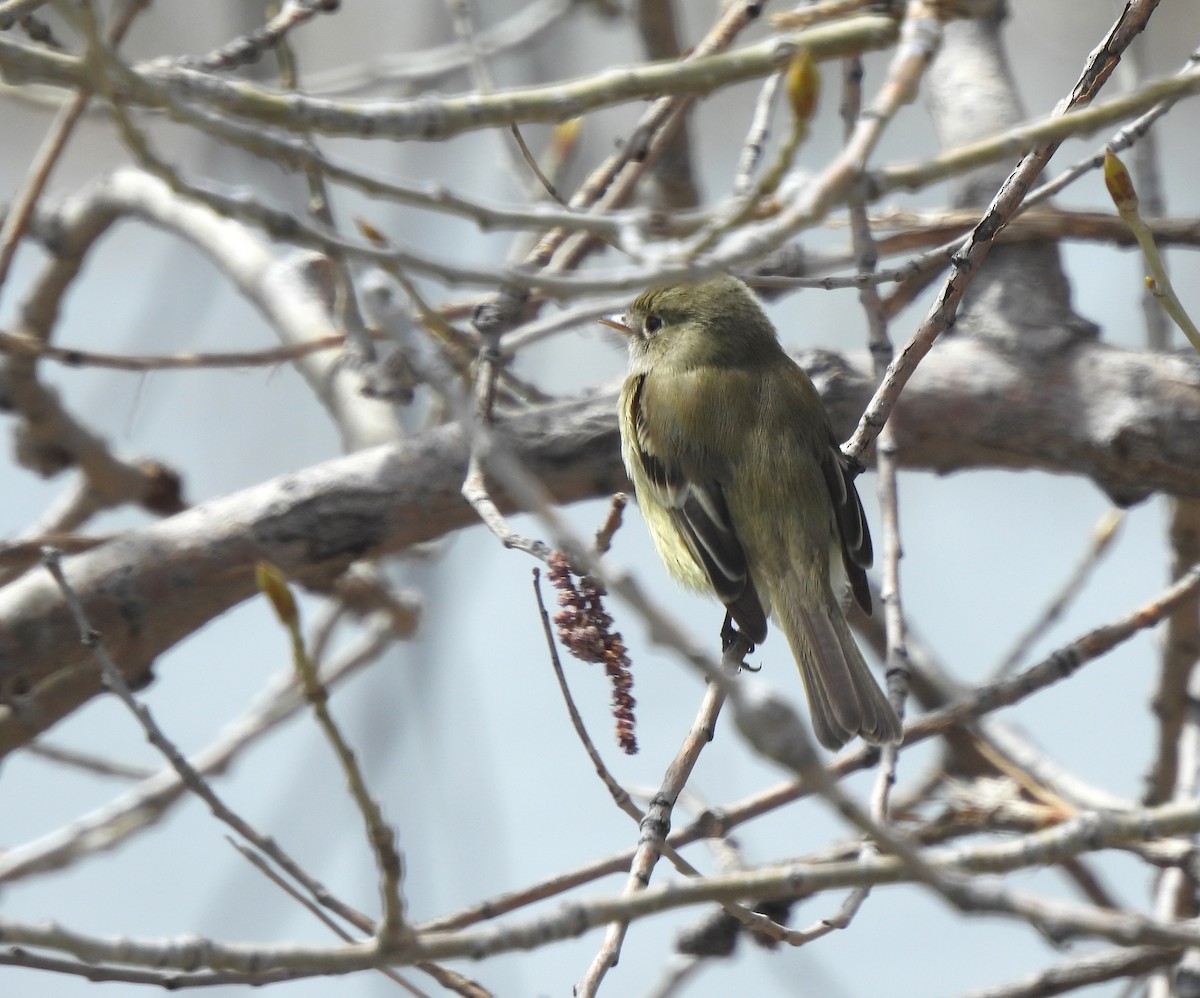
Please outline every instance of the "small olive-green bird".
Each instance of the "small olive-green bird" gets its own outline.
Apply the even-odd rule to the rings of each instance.
[[[716,594],[741,632],[755,644],[764,641],[771,613],[786,636],[801,673],[817,738],[826,748],[837,749],[857,734],[876,744],[900,740],[900,721],[869,671],[851,633],[836,590],[848,589],[868,614],[871,604],[865,569],[872,564],[872,546],[861,503],[819,396],[805,372],[781,349],[774,327],[747,286],[733,277],[721,277],[703,282],[654,288],[639,296],[625,315],[603,320],[629,337],[630,369],[619,399],[623,459],[657,549],[670,573],[685,585]]]

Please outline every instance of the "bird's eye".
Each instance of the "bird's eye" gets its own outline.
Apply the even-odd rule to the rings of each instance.
[[[644,322],[644,330],[647,335],[653,334],[657,332],[662,328],[663,322],[661,318],[655,315],[649,315]]]

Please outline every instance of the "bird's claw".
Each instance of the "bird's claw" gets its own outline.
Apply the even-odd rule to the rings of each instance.
[[[755,645],[740,631],[734,625],[731,615],[727,611],[720,632],[722,655],[727,655],[736,647],[741,649],[742,659],[754,651]],[[755,672],[762,667],[751,667],[744,662],[738,663],[748,671]]]

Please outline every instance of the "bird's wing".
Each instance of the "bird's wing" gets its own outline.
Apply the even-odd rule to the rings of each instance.
[[[843,563],[856,601],[867,614],[871,613],[871,599],[865,571],[873,562],[872,544],[862,505],[846,460],[831,434],[828,446],[822,451],[821,466],[823,476],[832,501],[840,540]]]
[[[669,511],[673,522],[694,560],[703,570],[718,596],[742,631],[756,644],[766,638],[766,614],[748,571],[746,555],[733,524],[720,481],[716,478],[691,474],[665,460],[650,438],[645,417],[643,391],[646,378],[642,375],[629,396],[629,423],[634,429],[637,457],[655,499]]]

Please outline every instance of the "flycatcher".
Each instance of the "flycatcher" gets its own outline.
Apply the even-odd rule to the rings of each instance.
[[[624,316],[601,320],[629,336],[630,370],[621,392],[619,417],[624,462],[655,545],[670,573],[684,585],[717,594],[741,632],[755,644],[764,641],[771,613],[786,636],[801,673],[816,736],[828,749],[837,749],[857,734],[875,744],[900,741],[901,722],[872,676],[851,633],[837,593],[847,587],[868,614],[872,606],[865,571],[873,561],[872,545],[860,500],[820,398],[806,374],[781,348],[774,328],[747,285],[732,277],[720,277],[700,283],[653,288],[638,297]]]

